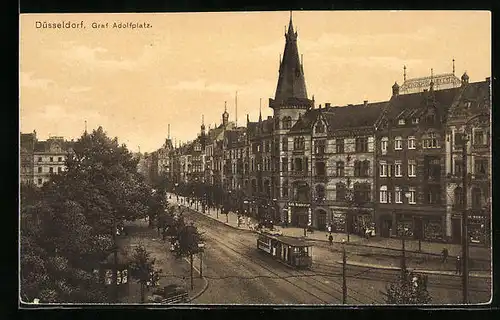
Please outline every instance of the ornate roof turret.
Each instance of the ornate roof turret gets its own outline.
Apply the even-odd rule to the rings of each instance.
[[[392,92],[393,96],[395,96],[399,94],[399,90],[400,88],[398,84],[397,83],[396,81],[392,87]]]
[[[224,113],[222,115],[223,126],[227,126],[229,117],[229,113],[227,111],[227,103],[225,100],[225,106]]]

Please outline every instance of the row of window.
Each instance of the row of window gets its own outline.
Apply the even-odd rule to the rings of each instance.
[[[412,204],[416,204],[416,188],[412,187],[408,188],[408,191],[403,193],[403,189],[400,187],[395,187],[394,190],[394,203],[403,203],[403,197],[407,198],[407,203]],[[379,199],[380,203],[392,203],[392,192],[388,190],[387,186],[384,185],[380,187],[380,195]]]
[[[63,157],[57,157],[57,162],[61,162],[65,161],[63,159]],[[43,157],[38,157],[37,161],[39,162],[43,162]],[[54,157],[49,157],[49,162],[54,162]]]
[[[43,167],[38,167],[37,170],[38,173],[43,173]],[[49,173],[54,173],[55,171],[53,167],[49,167]],[[57,170],[58,173],[60,173],[64,170],[63,169],[62,167],[58,167]]]
[[[398,160],[394,161],[394,166],[388,164],[384,161],[380,161],[379,166],[379,176],[382,177],[391,177],[393,173],[394,177],[403,177],[403,172],[402,168],[403,166],[402,161]],[[407,173],[408,177],[416,177],[416,161],[414,160],[408,160]]]

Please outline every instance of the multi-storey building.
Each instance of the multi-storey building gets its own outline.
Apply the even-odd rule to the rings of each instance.
[[[34,151],[36,140],[36,131],[32,131],[34,132],[25,134],[21,133],[20,138],[20,182],[26,184],[32,184],[34,181]]]
[[[462,85],[450,110],[446,128],[445,152],[446,216],[446,236],[456,243],[460,243],[462,236],[462,216],[467,209],[469,236],[472,242],[485,244],[489,243],[491,219],[491,144],[490,133],[491,103],[490,78],[483,82],[469,83],[469,76],[465,73],[462,77]],[[464,209],[464,202],[465,196],[467,205]],[[465,151],[464,148],[464,134],[465,136]],[[464,185],[464,172],[466,180]]]
[[[444,231],[446,227],[446,212],[444,204],[446,200],[445,185],[445,125],[448,111],[456,96],[458,88],[453,88],[441,90],[434,90],[434,85],[431,80],[429,88],[421,92],[406,94],[400,94],[399,87],[396,82],[393,87],[393,94],[389,102],[389,106],[377,130],[377,151],[378,169],[376,173],[377,179],[378,200],[377,217],[377,228],[382,236],[402,236],[428,240],[442,240],[445,235]]]
[[[273,109],[273,116],[253,122],[247,117],[246,128],[237,128],[231,123],[226,108],[222,116],[222,124],[209,130],[200,154],[204,154],[203,181],[210,186],[210,198],[229,202],[232,209],[246,210],[259,217],[267,217],[296,226],[324,229],[330,223],[335,231],[355,233],[372,224],[376,224],[376,234],[386,237],[403,234],[429,240],[456,238],[460,227],[458,207],[455,200],[461,194],[456,178],[459,166],[458,151],[453,144],[453,135],[463,127],[473,127],[468,146],[468,168],[470,185],[467,198],[475,234],[484,233],[488,225],[487,208],[490,191],[487,175],[480,175],[489,171],[489,115],[485,101],[489,101],[489,84],[469,84],[466,75],[460,80],[453,73],[406,80],[401,87],[395,83],[390,101],[333,107],[328,103],[317,109],[314,98],[308,99],[303,66],[297,49],[297,36],[291,20],[286,32],[283,58],[280,62],[278,82],[274,99],[269,99],[269,107]],[[177,148],[170,152],[174,181],[187,183],[193,181],[187,177],[192,172],[194,149],[196,142]],[[468,108],[468,119],[464,115],[463,108]]]
[[[33,174],[33,180],[36,186],[42,186],[45,182],[49,181],[51,175],[60,173],[65,170],[65,162],[67,157],[72,151],[73,141],[65,141],[63,137],[51,137],[45,141],[36,141],[36,135],[35,137],[35,142],[33,154],[33,163],[34,167]]]

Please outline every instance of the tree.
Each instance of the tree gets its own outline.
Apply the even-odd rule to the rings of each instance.
[[[431,297],[427,289],[427,276],[419,274],[415,274],[404,269],[396,281],[388,285],[386,289],[386,302],[389,304],[427,304],[431,302]]]
[[[132,256],[131,265],[130,263],[131,276],[135,278],[140,283],[141,293],[141,303],[145,303],[145,293],[146,289],[150,286],[157,286],[160,276],[161,270],[156,270],[154,266],[155,262],[155,259],[151,257],[150,253],[146,250],[144,246],[140,245],[135,248],[135,252]]]
[[[137,172],[137,161],[124,145],[119,146],[116,138],[112,139],[108,138],[100,126],[90,134],[85,133],[73,146],[73,151],[68,157],[65,171],[52,177],[41,189],[34,189],[29,186],[21,186],[21,291],[23,300],[28,301],[38,298],[42,302],[106,302],[103,287],[93,275],[93,270],[108,254],[113,245],[115,226],[122,220],[132,220],[146,216],[150,210],[152,190]]]

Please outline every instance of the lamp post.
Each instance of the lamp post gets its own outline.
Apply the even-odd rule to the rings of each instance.
[[[463,195],[463,202],[462,225],[462,258],[463,268],[462,266],[463,278],[462,280],[463,284],[463,303],[466,304],[468,303],[468,250],[469,235],[468,234],[468,225],[467,194],[467,188],[468,184],[467,177],[468,173],[467,172],[467,143],[468,139],[465,130],[462,136],[462,162],[464,167],[462,171]]]
[[[200,264],[199,275],[201,279],[203,276],[203,252],[205,245],[204,243],[198,243],[199,254]]]

